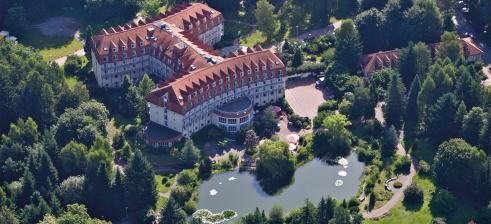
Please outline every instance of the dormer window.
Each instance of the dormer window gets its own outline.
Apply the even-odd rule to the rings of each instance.
[[[237,74],[235,72],[233,75],[234,80],[235,79],[237,78]]]
[[[126,51],[126,46],[124,44],[122,47],[123,52],[125,49]]]
[[[226,79],[228,83],[230,81],[230,77],[227,76]]]
[[[113,52],[117,52],[117,49],[115,48],[112,49]]]
[[[131,48],[135,48],[135,44],[131,44]]]
[[[255,71],[256,72],[260,71],[259,70],[256,66]]]

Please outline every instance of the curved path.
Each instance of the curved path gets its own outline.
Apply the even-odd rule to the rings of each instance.
[[[386,214],[401,201],[404,195],[403,193],[406,188],[411,184],[412,180],[416,173],[416,169],[415,165],[418,165],[417,161],[413,157],[409,155],[412,161],[409,174],[399,176],[397,180],[402,183],[402,188],[395,191],[391,199],[385,204],[381,207],[370,211],[363,212],[363,217],[366,219],[373,219],[381,217]],[[375,109],[375,118],[384,125],[384,121],[382,107],[383,103],[379,102]],[[403,156],[408,155],[405,149],[400,142],[397,146],[396,154]],[[399,137],[401,143],[402,139],[403,141],[404,136],[404,132],[402,130]]]

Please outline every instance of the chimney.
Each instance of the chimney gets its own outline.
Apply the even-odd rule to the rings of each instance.
[[[153,37],[155,30],[155,28],[153,27],[148,27],[147,30],[147,37],[149,38]]]

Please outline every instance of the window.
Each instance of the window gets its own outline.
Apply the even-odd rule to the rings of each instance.
[[[103,60],[105,62],[109,61],[108,60],[108,57],[106,55]]]
[[[236,132],[237,130],[236,126],[230,126],[229,128],[228,126],[228,131],[231,132]]]
[[[219,122],[222,123],[226,123],[226,119],[222,117],[219,117]]]
[[[260,71],[259,70],[256,66],[255,71],[256,72]]]
[[[135,48],[135,44],[131,44],[131,48]]]
[[[246,122],[248,119],[247,115],[246,117],[244,117],[240,118],[240,122],[241,124]]]
[[[283,70],[279,70],[279,75],[282,76],[283,74]]]
[[[270,64],[270,69],[273,69],[274,68],[274,64]]]
[[[143,47],[144,45],[144,43],[142,42],[140,42],[140,46]]]
[[[247,72],[249,75],[252,74],[251,70],[248,70]]]
[[[112,49],[114,53],[115,52],[118,50],[115,48]]]
[[[262,68],[263,71],[266,71],[266,68],[268,67],[264,66]]]
[[[235,119],[228,119],[228,124],[237,124],[237,120]]]
[[[126,46],[123,45],[122,48],[123,51],[126,50]]]

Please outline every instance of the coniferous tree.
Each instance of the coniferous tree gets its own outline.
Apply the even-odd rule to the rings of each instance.
[[[469,113],[464,116],[462,123],[461,134],[464,139],[469,143],[472,145],[477,145],[479,140],[479,135],[484,125],[484,121],[485,117],[484,112],[480,107],[473,107],[469,112]]]
[[[464,120],[465,115],[467,115],[467,108],[464,102],[465,101],[461,101],[458,107],[455,118],[455,124],[459,131],[462,127],[463,118]]]
[[[151,78],[146,74],[145,74],[142,79],[138,85],[138,89],[140,94],[143,98],[147,98],[145,97],[155,88],[155,84]]]
[[[334,214],[334,210],[336,206],[336,200],[330,197],[329,196],[326,200],[322,197],[320,202],[319,202],[317,215],[318,219],[318,223],[320,224],[324,223],[328,223],[330,219],[332,219]]]
[[[274,13],[274,6],[267,1],[269,0],[259,0],[256,4],[256,9],[254,13],[256,18],[257,24],[258,29],[261,31],[270,39],[272,38],[275,31],[276,23]]]
[[[211,159],[208,158],[210,157],[207,157],[202,160],[201,161],[199,167],[199,177],[202,179],[207,179],[211,176],[212,172],[212,163]]]
[[[153,168],[149,162],[145,159],[140,151],[136,150],[135,154],[129,162],[125,169],[125,184],[124,182],[126,200],[131,203],[128,204],[128,211],[134,211],[145,210],[149,208],[154,208],[157,201],[157,196],[156,183],[154,177],[154,173]]]
[[[384,114],[385,120],[387,125],[394,125],[399,130],[402,126],[402,117],[405,111],[405,106],[406,102],[405,97],[405,88],[401,80],[398,75],[393,75],[389,84],[388,92]]]
[[[430,108],[428,112],[427,130],[427,134],[431,137],[432,141],[437,145],[443,141],[448,139],[456,135],[457,130],[455,126],[455,117],[457,109],[457,103],[455,95],[451,93],[448,93],[438,99],[435,105]]]
[[[351,224],[351,219],[350,215],[348,211],[345,207],[341,206],[339,206],[335,208],[333,218],[330,222],[329,220],[329,224]]]
[[[334,58],[336,63],[343,71],[350,72],[354,72],[357,68],[359,59],[361,55],[362,51],[362,47],[358,32],[356,29],[352,20],[345,20],[341,26],[336,32],[336,38],[335,49],[336,47]]]
[[[393,155],[395,151],[396,147],[399,142],[399,138],[398,138],[396,130],[394,126],[392,125],[384,132],[383,143],[382,152],[382,156],[387,157],[389,157]]]
[[[308,224],[318,224],[316,216],[317,212],[317,209],[313,203],[306,199],[304,207],[302,209],[302,217],[303,223]]]
[[[186,214],[183,210],[179,208],[177,203],[176,202],[173,197],[170,197],[165,206],[161,209],[160,213],[161,217],[159,221],[161,222],[159,223],[174,224],[185,224],[187,215]]]
[[[435,94],[434,94],[436,87],[434,80],[429,76],[428,76],[423,83],[421,90],[418,95],[417,100],[417,104],[420,118],[426,118],[426,114],[428,109],[436,102],[437,98],[435,98]]]
[[[30,202],[30,198],[33,193],[34,193],[35,189],[35,181],[33,176],[31,172],[27,169],[25,169],[24,174],[22,178],[22,185],[20,194],[18,195],[16,205],[22,208],[22,207]]]
[[[284,222],[284,214],[283,209],[281,205],[274,205],[269,214],[269,224],[283,224]]]
[[[487,112],[487,117],[484,123],[484,125],[480,132],[479,141],[479,145],[483,150],[487,152],[488,156],[489,155],[491,154],[491,113]]]
[[[471,108],[479,105],[480,101],[481,91],[481,86],[480,81],[476,80],[465,67],[459,67],[459,75],[456,79],[455,89],[455,93],[459,100],[463,100],[467,106]]]
[[[406,114],[406,118],[413,121],[417,121],[418,119],[418,111],[417,98],[421,88],[420,83],[419,77],[420,76],[416,75],[413,80],[410,88],[409,91],[406,109],[405,114]]]
[[[181,151],[180,159],[188,166],[194,166],[195,163],[199,161],[200,155],[199,149],[195,146],[192,140],[190,138],[185,141],[185,144]]]
[[[303,60],[304,60],[303,54],[301,49],[297,49],[297,51],[296,49],[293,55],[292,62],[291,66],[296,67],[298,67],[303,64]]]

